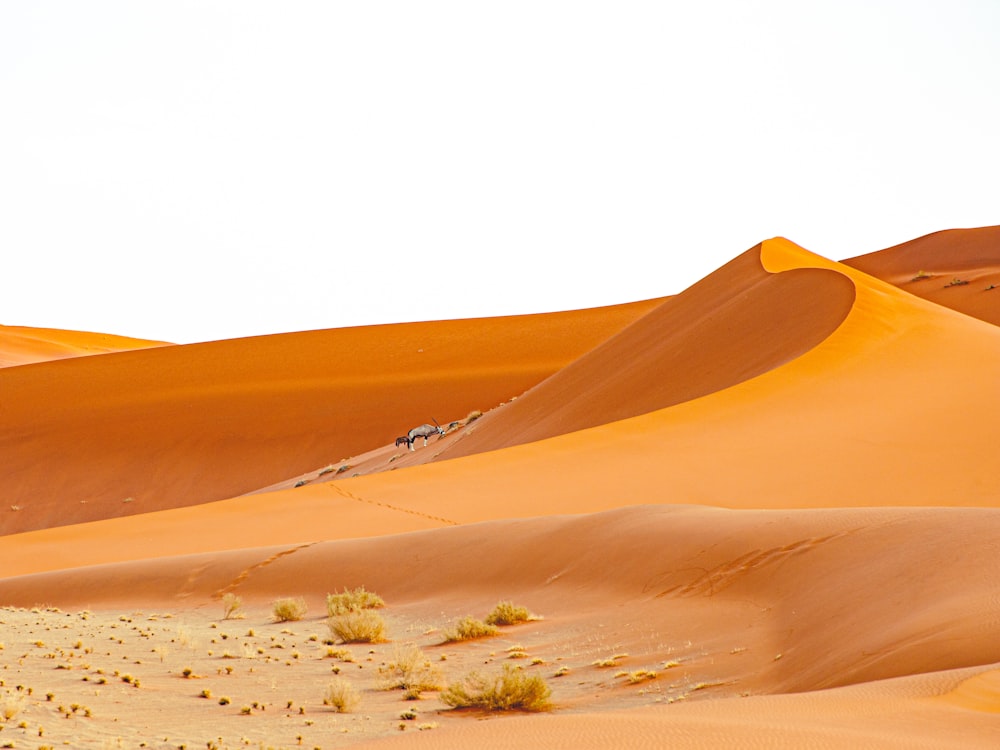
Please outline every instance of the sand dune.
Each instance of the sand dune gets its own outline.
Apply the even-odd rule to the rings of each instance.
[[[368,539],[313,543],[173,557],[0,580],[0,596],[7,602],[26,607],[44,601],[69,610],[113,604],[147,607],[154,601],[210,601],[231,590],[256,601],[301,594],[318,610],[328,592],[361,585],[376,589],[392,604],[436,608],[451,600],[479,609],[511,596],[555,620],[596,611],[610,633],[636,657],[650,664],[668,659],[681,643],[692,642],[691,652],[713,651],[712,677],[754,692],[797,692],[1000,661],[1000,645],[986,624],[1000,625],[994,558],[1000,546],[1000,509],[869,509],[793,511],[738,511],[670,505],[625,508],[598,514],[487,522]],[[632,621],[650,623],[664,649],[644,647]],[[714,622],[703,622],[706,601],[713,602]],[[726,656],[736,671],[718,673]],[[907,585],[919,570],[920,586]]]
[[[163,342],[142,340],[108,334],[13,326],[0,326],[0,367],[6,367],[59,359],[147,348],[168,345]]]
[[[526,393],[495,417],[496,421],[480,424],[478,430],[448,451],[448,458],[477,453],[552,437],[652,412],[719,391],[754,377],[798,357],[822,342],[840,325],[854,301],[854,288],[846,277],[824,269],[806,268],[771,275],[761,266],[759,245],[650,313]]]
[[[195,504],[233,496],[338,460],[354,451],[384,444],[411,426],[435,418],[443,422],[492,406],[527,389],[658,303],[652,301],[595,310],[476,321],[451,321],[313,332],[151,349],[98,358],[77,358],[0,371],[0,387],[5,396],[0,444],[6,469],[0,479],[0,493],[19,512],[0,515],[0,531],[6,533]]]
[[[503,747],[994,747],[1000,732],[1000,602],[997,596],[1000,506],[994,446],[1000,441],[1000,337],[990,285],[1000,269],[999,228],[943,232],[837,264],[779,238],[762,242],[676,297],[560,314],[321,331],[40,362],[1,371],[4,464],[0,594],[4,668],[33,694],[0,696],[24,704],[3,734],[83,747],[205,745]],[[435,689],[413,702],[379,686],[401,643],[419,646],[447,681],[513,664],[550,684],[554,706],[549,714],[503,718],[447,709]],[[361,584],[383,595],[391,642],[351,647],[347,657],[323,644],[326,593]],[[500,599],[514,599],[542,617],[482,640],[445,645],[442,633],[460,615],[483,615]],[[396,434],[431,418],[462,425],[412,452],[393,444]],[[319,699],[334,673],[357,687],[364,709],[337,715]],[[271,622],[271,602],[282,596],[302,597],[310,614],[294,625]],[[223,594],[242,596],[247,619],[221,622]],[[84,702],[92,716],[61,715],[58,703]],[[124,687],[105,678],[125,664],[132,670]]]
[[[1000,268],[1000,226],[937,232],[887,249],[844,260],[845,264],[893,284],[913,294],[996,325],[1000,325]]]

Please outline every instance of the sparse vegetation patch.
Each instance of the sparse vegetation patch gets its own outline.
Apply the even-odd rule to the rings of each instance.
[[[323,697],[323,704],[331,706],[339,713],[348,713],[354,710],[360,702],[360,696],[349,680],[337,677],[328,684]]]
[[[303,598],[282,598],[275,601],[272,606],[273,619],[277,622],[297,621],[302,619],[305,615],[308,608]]]
[[[332,635],[341,642],[348,643],[379,643],[387,641],[385,620],[379,614],[371,610],[349,611],[347,613],[332,617],[328,621],[328,626]]]
[[[539,675],[527,675],[521,670],[506,664],[500,674],[485,675],[475,672],[450,685],[440,696],[444,703],[454,708],[477,708],[489,711],[501,711],[516,710],[534,712],[550,710],[551,706],[550,700],[551,690]]]
[[[222,596],[223,614],[223,619],[241,619],[245,616],[242,610],[242,598],[231,592],[228,592]]]
[[[421,692],[441,690],[443,681],[440,669],[429,660],[420,648],[412,645],[407,646],[397,646],[394,650],[391,661],[378,669],[380,687],[386,690],[403,689],[409,697],[417,698]]]
[[[350,590],[346,589],[341,593],[328,594],[326,599],[328,615],[332,617],[354,611],[383,608],[385,604],[384,600],[376,593],[367,591],[364,586]]]
[[[528,609],[522,606],[517,606],[509,601],[501,601],[496,606],[492,612],[487,616],[485,621],[488,625],[507,626],[538,619],[536,615],[531,614]]]
[[[446,629],[443,633],[446,642],[457,642],[492,636],[496,635],[499,632],[497,627],[477,619],[470,616],[466,616],[462,618],[451,628]]]

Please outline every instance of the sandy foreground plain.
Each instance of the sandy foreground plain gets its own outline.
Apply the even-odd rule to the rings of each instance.
[[[5,471],[0,479],[0,746],[108,748],[370,747],[991,748],[1000,744],[1000,398],[1000,227],[943,232],[837,263],[778,238],[762,243],[675,297],[566,313],[319,331],[183,346],[72,332],[0,327],[0,443]],[[438,688],[507,668],[543,680],[551,690],[551,709],[541,713],[453,710],[430,688],[411,701],[390,683],[393,667],[416,649]],[[386,642],[342,644],[327,625],[326,594],[360,586],[383,596]],[[445,633],[463,616],[485,617],[500,600],[523,605],[537,618],[471,641],[446,642]],[[410,452],[393,441],[409,427],[433,420],[450,429]],[[349,684],[360,700],[350,713],[323,704],[330,683]],[[272,604],[283,597],[301,598],[307,610],[300,621],[275,622]],[[238,617],[225,617],[226,596],[242,602]]]

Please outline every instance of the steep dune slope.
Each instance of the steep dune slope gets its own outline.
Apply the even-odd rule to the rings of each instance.
[[[845,276],[825,269],[805,268],[774,275],[762,269],[758,245],[650,313],[497,412],[487,416],[475,432],[447,449],[448,459],[542,439],[651,412],[718,391],[761,374],[803,354],[829,336],[844,319],[854,300],[854,287]]]
[[[657,300],[594,310],[483,320],[449,321],[311,332],[154,349],[0,369],[0,457],[4,466],[0,489],[9,510],[0,515],[0,534],[205,502],[235,495],[337,460],[351,452],[386,443],[411,426],[435,418],[443,422],[495,404],[529,388],[661,302]]]
[[[6,367],[81,356],[139,349],[169,345],[164,342],[143,340],[108,334],[13,326],[0,326],[0,367]]]
[[[915,295],[996,325],[1000,325],[1000,226],[941,231],[903,243],[887,249],[843,260],[844,264],[886,281]]]
[[[546,507],[585,511],[638,502],[694,502],[733,507],[798,507],[858,505],[996,505],[1000,498],[990,446],[1000,441],[1000,404],[992,395],[1000,378],[1000,328],[917,298],[858,271],[816,256],[784,240],[771,240],[762,245],[762,264],[775,274],[802,268],[831,269],[852,280],[857,299],[843,323],[822,342],[793,361],[731,387],[645,415],[491,453],[468,456],[451,462],[340,481],[342,489],[365,499],[460,520],[478,520],[491,514],[534,515],[539,497],[546,497]],[[459,432],[433,451],[416,454],[424,460],[445,460],[466,438]],[[492,431],[493,425],[484,418],[465,431]],[[466,487],[475,487],[476,503],[468,503]],[[701,344],[712,349],[717,341],[706,338]],[[504,431],[530,428],[504,424]],[[488,438],[501,444],[505,433]],[[557,392],[551,407],[559,408]]]

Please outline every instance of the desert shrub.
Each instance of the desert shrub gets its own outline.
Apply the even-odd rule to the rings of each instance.
[[[26,700],[23,694],[5,694],[0,699],[0,713],[5,721],[11,720],[24,709]]]
[[[649,680],[655,680],[658,676],[658,672],[651,670],[637,670],[626,674],[629,683],[634,684]]]
[[[391,661],[386,665],[379,667],[378,683],[380,688],[385,690],[402,689],[410,696],[417,698],[422,691],[429,690],[433,691],[442,689],[442,676],[439,668],[431,663],[424,653],[416,646],[410,645],[404,647],[398,646],[394,649]]]
[[[531,614],[525,607],[515,606],[511,601],[501,601],[496,606],[492,612],[487,616],[485,621],[487,624],[500,626],[511,625],[537,619],[535,615]]]
[[[223,619],[242,619],[244,615],[241,610],[242,606],[242,598],[232,592],[228,592],[222,596],[223,614]]]
[[[272,608],[273,618],[276,622],[297,621],[302,619],[305,615],[307,611],[307,606],[305,602],[302,598],[283,598],[275,601]]]
[[[471,423],[481,417],[483,413],[481,410],[473,410],[467,415],[466,420],[467,424]]]
[[[328,594],[326,599],[328,615],[332,617],[354,611],[369,609],[377,609],[385,606],[384,600],[377,594],[367,591],[363,586],[352,590],[345,590],[341,593]]]
[[[445,642],[453,642],[469,640],[496,635],[498,632],[498,627],[486,623],[470,616],[462,617],[452,628],[444,630]]]
[[[450,684],[440,697],[444,703],[454,708],[478,708],[490,711],[518,710],[536,712],[550,709],[551,690],[540,676],[528,674],[506,663],[501,673],[489,676],[474,672],[457,682]]]
[[[360,703],[360,696],[349,680],[342,678],[336,678],[328,684],[323,696],[323,704],[332,706],[338,713],[349,713]]]
[[[348,643],[378,643],[386,641],[386,628],[384,619],[377,612],[366,610],[353,611],[332,617],[328,621],[328,626],[332,635],[341,642]]]

